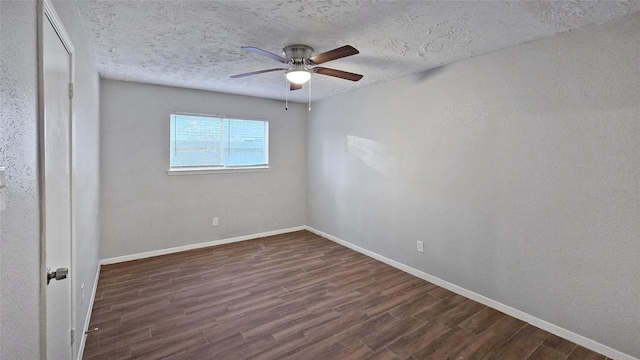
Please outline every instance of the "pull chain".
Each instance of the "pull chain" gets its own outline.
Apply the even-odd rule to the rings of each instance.
[[[288,96],[290,84],[288,80],[285,75],[285,110],[288,110]]]
[[[308,111],[311,111],[311,79],[309,79],[308,84],[308,89],[309,87],[308,94],[309,94],[308,101]]]

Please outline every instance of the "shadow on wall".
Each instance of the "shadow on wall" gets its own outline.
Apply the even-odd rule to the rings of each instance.
[[[438,67],[425,71],[412,75],[412,78],[416,80],[416,82],[424,82],[428,80],[443,71],[446,66],[447,65],[443,65]]]

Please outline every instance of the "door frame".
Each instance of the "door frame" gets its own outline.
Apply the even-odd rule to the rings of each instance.
[[[40,289],[40,336],[41,358],[46,359],[47,354],[46,313],[46,287],[47,280],[46,269],[47,265],[46,250],[45,207],[45,173],[44,168],[45,162],[44,149],[45,141],[44,136],[45,132],[44,65],[43,36],[45,21],[49,21],[69,55],[70,77],[69,82],[72,87],[75,82],[75,49],[61,20],[50,0],[38,0],[37,12],[38,38],[38,145],[39,157],[38,161],[40,200],[40,272],[41,276]],[[70,174],[69,178],[70,190],[70,264],[68,277],[71,289],[70,300],[71,329],[73,340],[71,347],[72,358],[77,357],[76,350],[79,338],[77,333],[76,314],[77,301],[76,262],[76,205],[75,198],[76,190],[74,176],[76,169],[74,128],[75,124],[74,95],[69,98],[69,150]]]

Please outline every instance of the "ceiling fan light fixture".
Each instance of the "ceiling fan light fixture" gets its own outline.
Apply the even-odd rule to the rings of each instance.
[[[301,85],[305,83],[310,80],[311,76],[311,72],[310,71],[303,68],[302,69],[298,68],[294,68],[290,70],[289,69],[286,73],[286,79],[292,83]]]
[[[324,67],[314,66],[334,60],[358,54],[360,52],[349,44],[317,55],[313,55],[313,50],[310,46],[299,44],[285,46],[282,51],[284,57],[255,47],[247,46],[243,46],[242,49],[259,55],[265,56],[282,63],[290,66],[286,69],[280,68],[275,68],[234,75],[230,78],[243,78],[243,77],[278,71],[285,71],[285,77],[291,91],[300,89],[302,85],[308,82],[313,74],[318,74],[353,81],[359,81],[363,75],[348,72]]]

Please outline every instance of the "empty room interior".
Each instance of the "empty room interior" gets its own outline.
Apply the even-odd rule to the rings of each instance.
[[[1,0],[0,5],[1,96],[0,191],[0,359],[580,359],[640,359],[640,1],[205,1]]]

